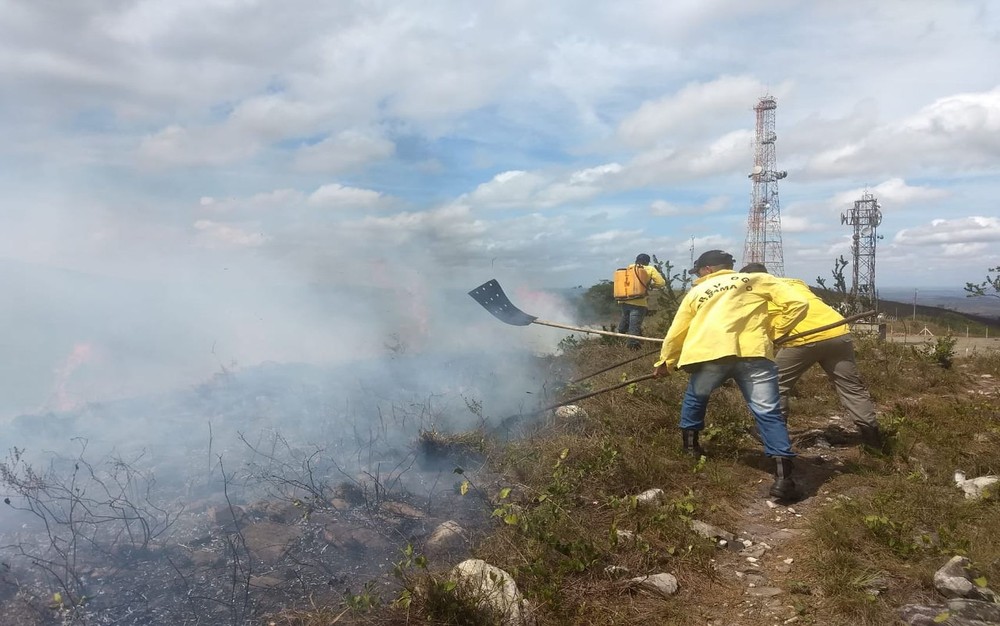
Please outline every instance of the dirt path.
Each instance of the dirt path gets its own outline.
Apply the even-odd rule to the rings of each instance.
[[[785,505],[777,503],[767,496],[771,478],[763,478],[755,485],[756,495],[744,504],[738,524],[737,541],[717,553],[716,566],[721,580],[719,601],[702,616],[707,626],[767,626],[810,622],[801,613],[807,604],[817,600],[797,593],[803,591],[800,575],[804,542],[809,541],[809,523],[820,508],[834,502],[834,495],[825,486],[833,476],[843,471],[846,463],[861,454],[857,437],[852,426],[838,416],[812,419],[791,429],[794,446],[798,453],[794,476],[802,498],[793,504]]]
[[[772,478],[762,472],[755,486],[755,496],[747,498],[734,530],[738,536],[734,549],[719,550],[715,564],[721,580],[718,600],[711,609],[704,610],[702,617],[706,626],[777,626],[785,624],[816,624],[815,617],[808,612],[823,600],[809,593],[803,582],[805,575],[802,556],[810,553],[806,542],[812,541],[810,523],[819,516],[820,509],[835,503],[841,494],[829,486],[835,475],[849,470],[848,466],[863,455],[858,436],[850,421],[837,415],[808,418],[793,418],[790,428],[793,447],[799,455],[795,463],[795,479],[802,498],[789,506],[777,503],[766,495]],[[992,397],[1000,393],[1000,380],[986,374],[972,380],[968,392]],[[873,592],[878,592],[879,580],[873,580]]]

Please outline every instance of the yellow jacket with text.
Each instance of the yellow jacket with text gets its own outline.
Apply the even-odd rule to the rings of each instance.
[[[647,285],[647,294],[649,289],[655,288],[664,287],[666,283],[664,278],[654,266],[650,265],[638,265],[646,271],[650,281]],[[625,301],[626,304],[643,307],[648,307],[648,297],[642,297]],[[633,263],[626,268],[630,271],[637,265]]]
[[[807,300],[809,304],[807,315],[797,324],[792,328],[790,334],[795,335],[816,328],[843,320],[843,316],[816,296],[806,283],[798,279],[784,278],[777,278]],[[851,331],[846,323],[834,328],[812,334],[800,339],[794,339],[782,344],[782,347],[790,347],[799,346],[837,337],[847,334]],[[777,315],[781,312],[775,307],[769,307],[769,311]],[[773,336],[777,338],[783,335],[775,331]]]
[[[731,356],[747,358],[758,357],[773,359],[774,349],[770,336],[772,329],[780,336],[786,334],[805,317],[809,307],[808,299],[786,284],[780,279],[764,273],[738,273],[731,270],[720,270],[695,280],[691,289],[684,297],[665,338],[656,366],[681,367]],[[773,304],[774,310],[770,315],[768,310]]]

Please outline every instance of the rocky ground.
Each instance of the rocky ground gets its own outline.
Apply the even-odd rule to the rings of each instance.
[[[701,533],[719,542],[720,549],[714,563],[722,582],[718,589],[718,602],[707,603],[695,622],[709,626],[766,626],[815,622],[806,617],[808,605],[824,601],[803,583],[801,555],[810,539],[809,524],[821,509],[834,504],[845,495],[831,490],[827,485],[828,481],[864,452],[851,424],[840,415],[826,417],[797,417],[790,425],[790,433],[798,456],[794,475],[802,498],[791,504],[777,503],[766,494],[771,480],[763,474],[763,467],[754,488],[758,497],[747,499],[741,510],[741,519],[729,529],[713,527],[702,528]],[[978,621],[962,621],[960,617],[952,616],[949,621],[941,618],[942,612],[933,607],[929,621],[921,621],[923,614],[913,609],[904,623],[916,625],[938,623],[955,625],[984,626],[1000,623],[981,616]],[[968,392],[995,398],[1000,391],[1000,381],[984,374]],[[876,596],[885,589],[889,581],[874,575],[871,580],[865,582],[867,591]],[[956,596],[941,589],[942,599]]]

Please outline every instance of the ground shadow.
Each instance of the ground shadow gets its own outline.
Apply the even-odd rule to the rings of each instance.
[[[822,487],[834,474],[851,470],[844,464],[828,458],[813,450],[800,453],[794,460],[794,468],[792,476],[796,484],[796,494],[793,498],[780,501],[784,504],[790,504],[803,501],[816,496]],[[747,466],[761,471],[773,476],[775,468],[774,460],[765,456],[759,451],[752,451],[748,450],[740,453],[739,462]],[[761,497],[767,497],[772,480],[764,480],[759,487]]]

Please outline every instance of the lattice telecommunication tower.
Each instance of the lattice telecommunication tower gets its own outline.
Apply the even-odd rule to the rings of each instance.
[[[754,146],[754,165],[749,177],[752,181],[752,190],[745,245],[743,255],[743,263],[764,263],[772,275],[784,276],[779,200],[778,195],[778,181],[786,177],[788,172],[776,170],[775,144],[777,137],[775,131],[775,112],[777,105],[774,96],[763,96],[754,108],[756,115],[756,130]]]
[[[860,200],[856,200],[852,209],[841,214],[841,223],[853,226],[852,246],[853,266],[852,280],[848,300],[848,304],[853,314],[878,308],[878,300],[875,279],[876,243],[881,237],[876,234],[882,219],[879,203],[874,195],[866,191]]]

